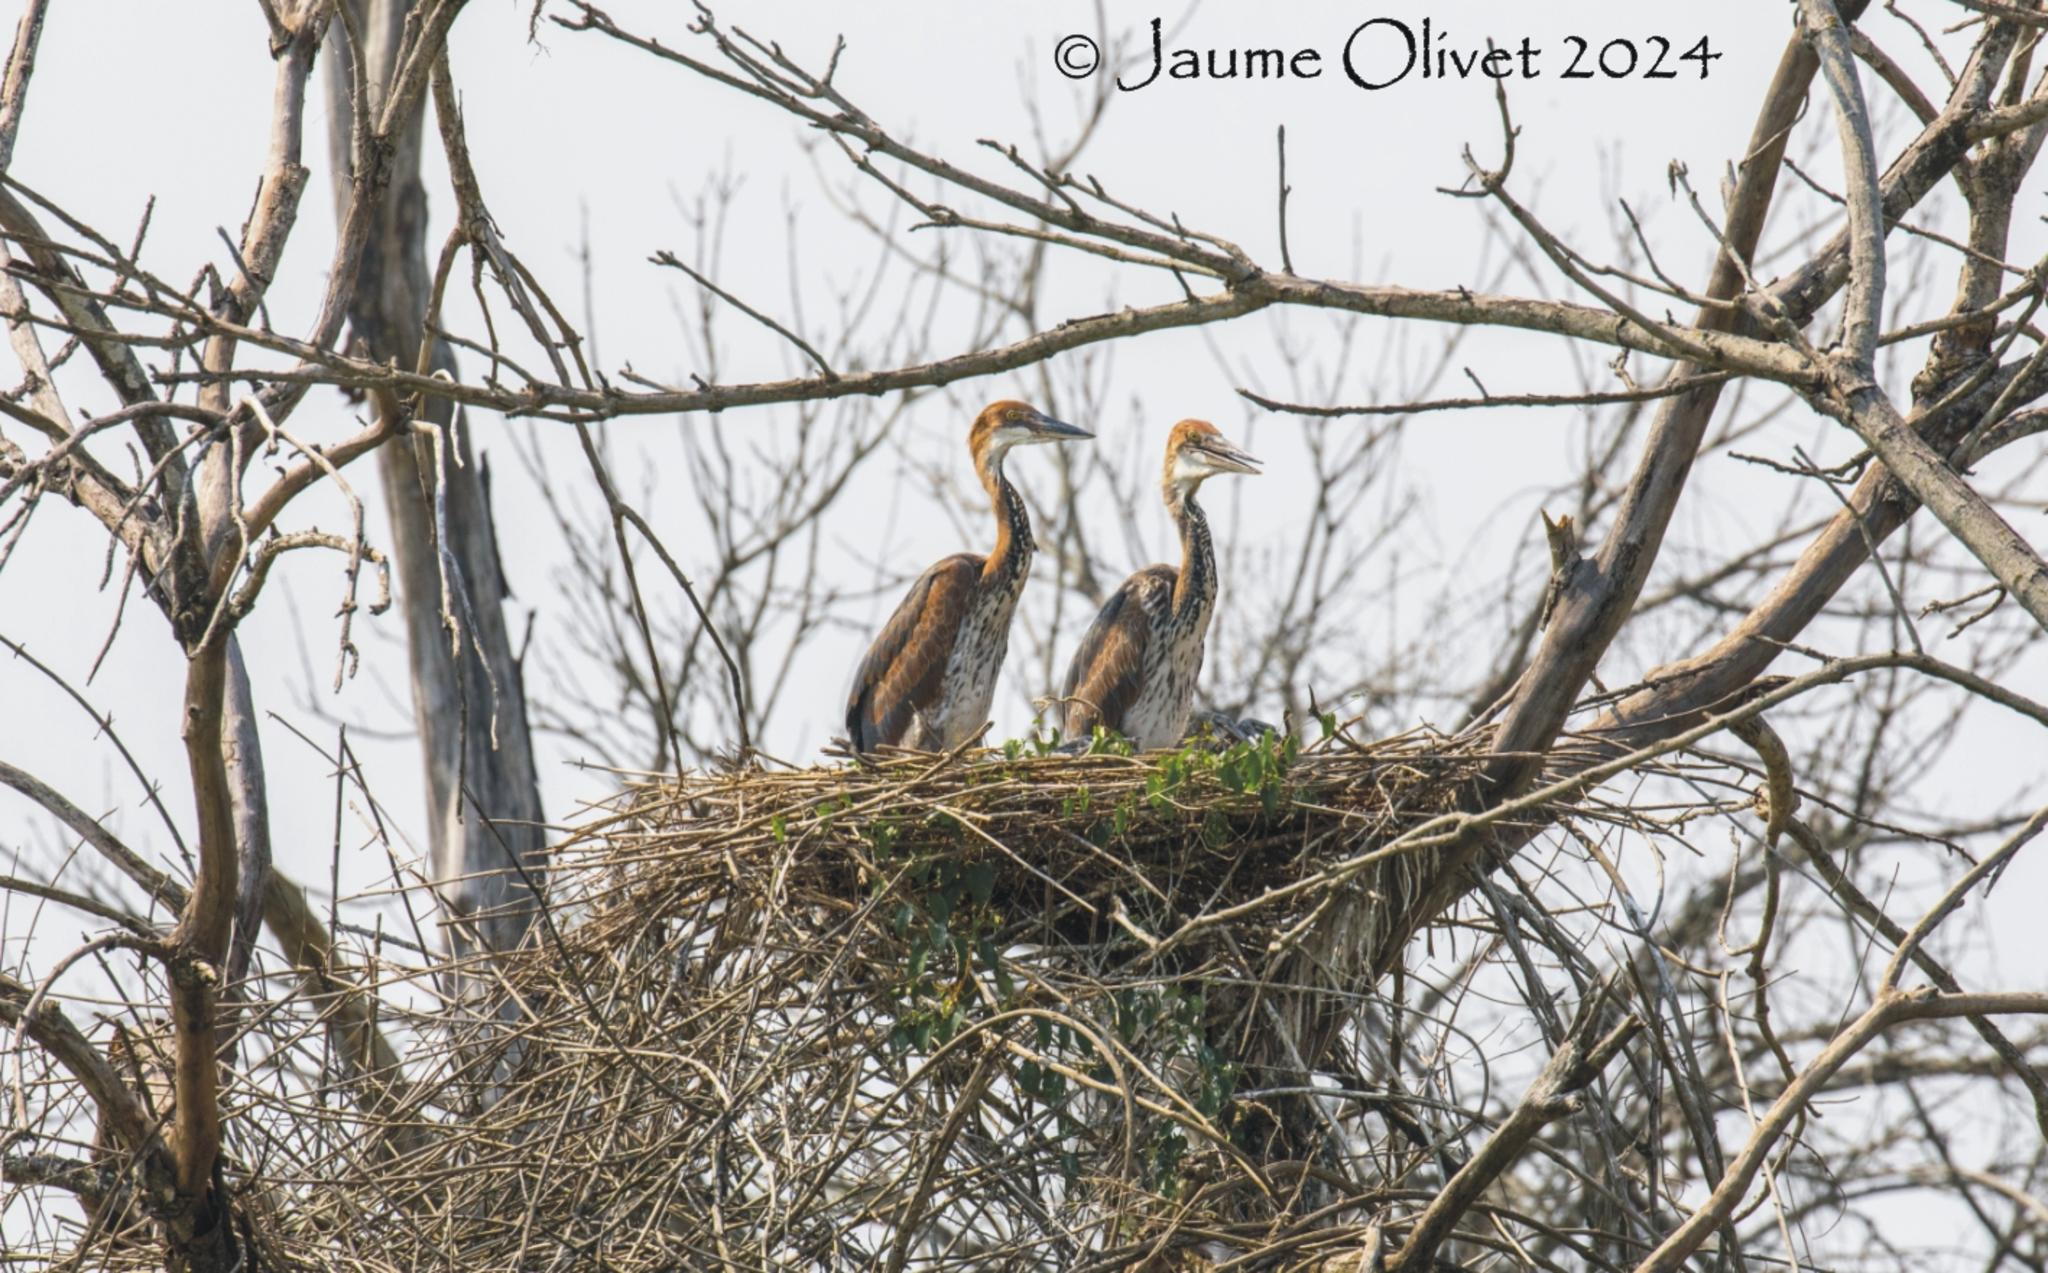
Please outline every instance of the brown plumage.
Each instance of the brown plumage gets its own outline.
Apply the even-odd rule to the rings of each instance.
[[[1120,733],[1145,750],[1177,745],[1185,732],[1217,590],[1214,555],[1207,524],[1194,495],[1201,482],[1220,473],[1256,473],[1258,461],[1227,441],[1209,422],[1190,419],[1177,424],[1168,437],[1161,494],[1180,531],[1182,566],[1152,565],[1132,575],[1105,603],[1074,655],[1063,686],[1063,733],[1070,739],[1087,739],[1098,724]]]
[[[857,753],[887,744],[927,750],[950,748],[972,737],[986,723],[994,687],[1006,650],[1011,617],[1026,578],[1035,545],[1023,499],[1003,474],[1004,457],[1013,446],[1084,439],[1093,434],[1049,417],[1020,401],[993,402],[978,415],[969,433],[969,449],[997,520],[996,543],[988,557],[963,552],[941,560],[919,577],[874,642],[856,672],[846,711],[847,738]]]

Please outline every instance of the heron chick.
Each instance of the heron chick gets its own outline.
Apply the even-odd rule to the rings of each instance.
[[[1052,418],[1023,402],[1007,400],[990,403],[976,418],[969,432],[969,450],[996,517],[996,544],[987,556],[957,553],[934,564],[918,578],[859,664],[846,708],[847,737],[854,752],[865,753],[883,745],[939,751],[969,740],[986,724],[996,682],[1006,651],[1012,617],[1027,576],[1035,545],[1024,500],[1004,474],[1004,458],[1013,447],[1092,438],[1091,432]]]
[[[1175,425],[1168,438],[1162,483],[1164,503],[1179,527],[1183,558],[1179,569],[1159,563],[1132,574],[1104,604],[1073,657],[1062,690],[1064,734],[1070,739],[1087,739],[1098,724],[1121,733],[1143,750],[1177,746],[1185,734],[1219,585],[1210,530],[1195,495],[1202,482],[1219,474],[1257,474],[1259,461],[1225,439],[1211,423],[1190,418]]]

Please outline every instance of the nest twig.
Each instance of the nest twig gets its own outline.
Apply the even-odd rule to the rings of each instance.
[[[1429,853],[1398,855],[1323,887],[1287,890],[1453,806],[1477,759],[1421,731],[1368,746],[1276,738],[1165,755],[891,754],[859,767],[721,773],[632,782],[551,864],[551,934],[497,965],[518,1026],[472,1037],[433,1101],[451,1111],[401,1155],[360,1158],[358,1175],[301,1204],[332,1215],[319,1228],[405,1267],[1068,1267],[1205,1250],[1245,1250],[1343,1233],[1328,1209],[1346,1202],[1292,1145],[1315,1119],[1306,1102],[1232,1100],[1247,1079],[1298,1073],[1304,1051],[1352,1016],[1372,981],[1372,954],[1431,870]]]

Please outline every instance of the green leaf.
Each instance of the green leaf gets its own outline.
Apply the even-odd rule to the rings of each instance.
[[[1005,1004],[1015,997],[1018,987],[1010,975],[1010,970],[1004,967],[1004,957],[995,950],[995,944],[984,936],[981,940],[981,964],[995,980],[995,992]]]
[[[965,874],[965,882],[969,892],[976,902],[986,905],[992,898],[995,882],[995,871],[992,865],[987,863],[976,863],[968,868]]]

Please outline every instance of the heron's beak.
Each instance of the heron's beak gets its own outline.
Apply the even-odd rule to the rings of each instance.
[[[1203,441],[1199,451],[1216,472],[1258,475],[1262,461],[1219,437]]]
[[[1092,432],[1036,412],[1030,421],[1031,442],[1062,442],[1091,439],[1095,436]]]

